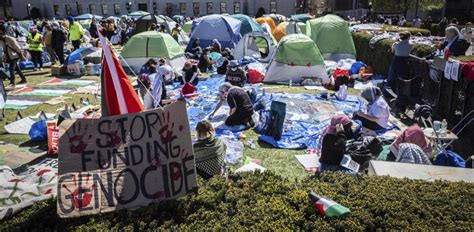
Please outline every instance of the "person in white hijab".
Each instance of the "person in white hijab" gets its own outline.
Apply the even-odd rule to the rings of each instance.
[[[149,76],[150,82],[152,83],[152,87],[151,91],[153,98],[153,107],[155,108],[159,106],[161,106],[161,101],[166,98],[167,94],[166,95],[165,81],[169,76],[173,74],[173,70],[170,66],[166,65],[165,65],[158,67],[157,72]]]

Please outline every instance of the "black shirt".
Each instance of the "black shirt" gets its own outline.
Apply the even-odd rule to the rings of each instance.
[[[323,139],[322,143],[320,163],[324,164],[335,165],[340,165],[340,164],[345,153],[346,143],[346,137],[344,133],[345,132],[341,132],[336,135],[330,134],[326,134]]]
[[[186,82],[190,82],[194,74],[198,72],[198,69],[196,65],[191,65],[193,66],[189,69],[182,69],[183,73],[183,77]],[[199,82],[199,78],[196,76],[192,83],[195,87]],[[184,83],[183,79],[180,79],[181,84],[183,85]]]
[[[249,114],[253,113],[253,108],[252,103],[249,96],[246,91],[241,88],[232,88],[228,93],[227,97],[227,101],[230,108],[236,108],[236,114],[245,114],[249,113]]]

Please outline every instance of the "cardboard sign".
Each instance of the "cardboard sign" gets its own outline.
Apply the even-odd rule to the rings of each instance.
[[[48,143],[48,154],[52,155],[56,155],[58,154],[59,144],[59,130],[56,124],[56,121],[48,121],[47,123]]]
[[[59,156],[59,168],[57,213],[63,218],[87,215],[145,206],[151,203],[183,196],[197,190],[195,163],[190,131],[185,102],[179,101],[161,109],[157,109],[149,111],[96,119],[80,119],[75,121],[67,120],[60,125]]]

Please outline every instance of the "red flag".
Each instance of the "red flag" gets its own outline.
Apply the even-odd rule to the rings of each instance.
[[[143,106],[132,86],[126,74],[112,50],[106,38],[99,32],[100,41],[102,45],[102,65],[103,73],[102,71],[103,84],[102,88],[105,95],[101,97],[104,98],[106,104],[101,107],[106,107],[109,116],[125,114],[129,113],[140,112],[144,110]]]

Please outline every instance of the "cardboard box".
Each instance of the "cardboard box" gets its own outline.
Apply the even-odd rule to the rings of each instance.
[[[66,66],[52,65],[51,68],[51,76],[58,77],[63,76],[67,74],[67,68]]]

